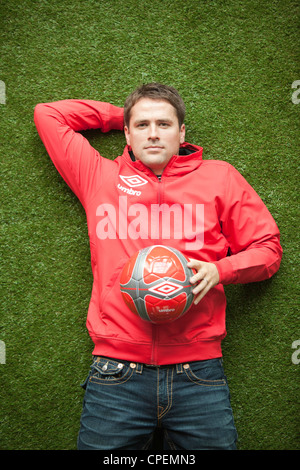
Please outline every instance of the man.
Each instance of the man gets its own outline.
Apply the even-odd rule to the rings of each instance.
[[[38,105],[35,110],[35,123],[46,148],[59,172],[83,204],[87,216],[94,281],[86,325],[94,344],[93,365],[84,385],[85,394],[77,449],[147,449],[151,444],[155,427],[163,428],[166,449],[235,449],[237,437],[230,404],[228,387],[222,364],[221,340],[226,336],[224,284],[245,283],[267,279],[278,270],[282,253],[277,226],[264,204],[244,178],[230,165],[222,161],[202,160],[202,148],[185,142],[184,103],[175,88],[155,83],[141,86],[127,98],[124,109],[110,104],[88,100],[70,100]],[[190,259],[189,265],[197,270],[193,278],[195,302],[186,315],[169,324],[159,325],[143,321],[128,309],[121,296],[119,284],[122,267],[138,249],[161,243],[179,249]],[[127,143],[123,154],[113,161],[103,158],[79,132],[89,128],[98,128],[105,132],[115,129],[124,130]]]

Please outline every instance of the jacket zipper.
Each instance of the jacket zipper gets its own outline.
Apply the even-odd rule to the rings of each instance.
[[[152,365],[156,365],[157,359],[156,349],[157,337],[158,333],[157,326],[158,325],[154,324],[152,326],[152,344],[151,359],[151,363]],[[157,199],[158,201],[159,206],[161,202],[162,185],[162,181],[161,180],[162,176],[160,174],[158,177],[158,197]],[[161,230],[159,233],[161,234]]]
[[[157,176],[158,180],[158,204],[160,204],[161,200],[161,191],[162,179],[161,181],[162,175],[158,175],[160,176]]]

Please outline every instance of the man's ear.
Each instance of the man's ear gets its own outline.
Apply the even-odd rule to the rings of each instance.
[[[128,146],[130,146],[130,134],[128,126],[124,126],[124,132],[126,140]]]
[[[180,144],[184,143],[185,139],[185,124],[182,124],[180,130]]]

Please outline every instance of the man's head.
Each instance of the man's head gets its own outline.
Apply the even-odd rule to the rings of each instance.
[[[136,159],[140,160],[156,174],[161,174],[171,157],[179,152],[180,144],[184,142],[185,134],[185,127],[183,122],[185,114],[185,106],[183,100],[174,88],[161,84],[153,83],[151,84],[143,85],[133,92],[127,99],[124,106],[124,130],[127,143],[131,148]]]

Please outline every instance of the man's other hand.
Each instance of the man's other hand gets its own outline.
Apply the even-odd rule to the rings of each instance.
[[[217,268],[214,263],[205,262],[193,259],[190,259],[187,266],[194,269],[198,272],[190,278],[190,282],[195,285],[193,292],[195,296],[194,304],[198,304],[200,301],[207,293],[210,289],[219,283],[219,274]]]

